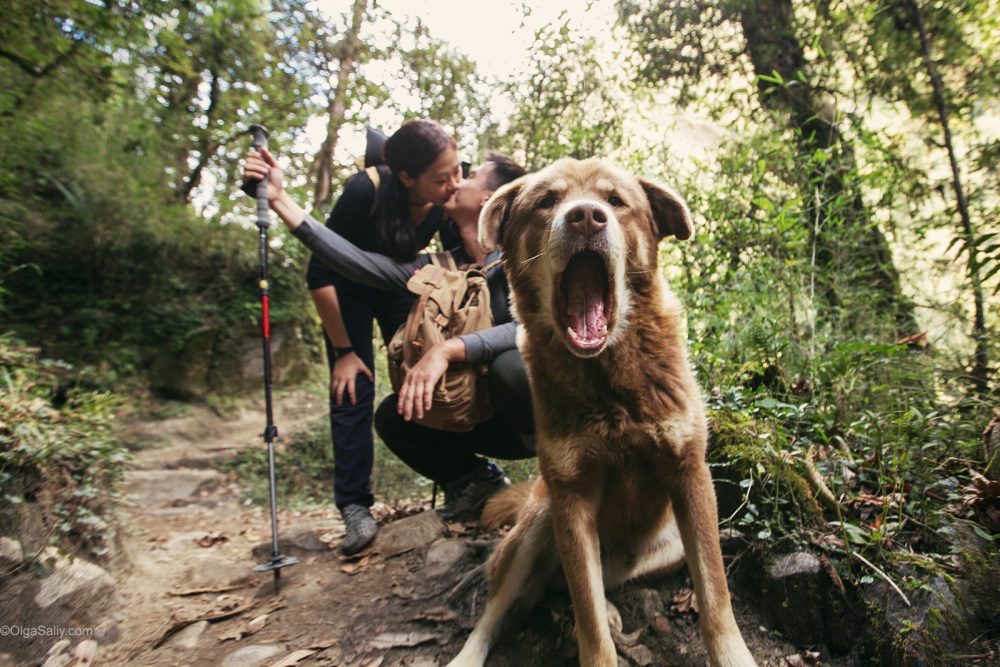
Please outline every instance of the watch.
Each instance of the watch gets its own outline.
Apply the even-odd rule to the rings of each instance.
[[[338,359],[349,354],[354,352],[354,348],[351,346],[344,347],[334,348],[335,359]]]

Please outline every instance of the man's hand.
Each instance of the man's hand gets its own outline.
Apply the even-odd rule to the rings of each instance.
[[[262,148],[260,153],[252,149],[248,152],[244,165],[243,174],[244,184],[248,181],[267,179],[267,195],[269,203],[273,204],[284,192],[283,183],[283,171],[277,164],[273,156],[267,148]]]
[[[442,342],[429,349],[415,366],[409,370],[399,392],[397,404],[398,413],[407,421],[423,418],[425,412],[431,409],[434,389],[446,371],[450,362],[465,360],[465,347],[463,342],[457,338]]]
[[[372,372],[365,364],[356,353],[352,352],[335,359],[331,388],[336,406],[342,405],[344,397],[345,389],[351,405],[356,405],[356,392],[355,388],[356,378],[359,374],[365,375],[370,381],[374,382],[374,377]]]

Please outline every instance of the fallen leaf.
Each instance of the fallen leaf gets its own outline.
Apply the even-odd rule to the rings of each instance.
[[[412,618],[413,621],[427,621],[437,623],[451,622],[458,619],[458,615],[453,611],[445,607],[436,607],[427,610]]]
[[[269,614],[261,614],[247,623],[247,634],[252,634],[257,632],[265,626],[269,617]]]
[[[326,649],[336,645],[338,640],[332,639],[324,640],[314,643],[306,648],[317,650],[317,651]]]
[[[254,607],[258,603],[254,600],[245,600],[241,598],[224,599],[228,596],[222,596],[222,603],[218,609],[196,616],[172,616],[170,624],[158,640],[151,647],[156,649],[168,638],[178,631],[192,624],[202,621],[213,622],[233,617],[243,613]]]
[[[790,656],[786,656],[784,659],[786,667],[806,667],[819,665],[821,656],[819,652],[813,651],[806,651],[801,654],[794,654]]]
[[[194,540],[196,544],[204,548],[209,548],[219,544],[225,543],[230,538],[220,533],[216,533],[212,534],[208,534]]]
[[[414,647],[429,642],[438,640],[438,635],[427,633],[414,632],[398,633],[387,632],[379,635],[372,639],[369,644],[370,648],[377,650],[385,650],[394,648],[409,647]]]
[[[368,566],[370,561],[370,554],[355,563],[349,563],[340,567],[341,571],[349,575],[354,575],[356,574]]]
[[[621,651],[631,660],[641,667],[647,667],[654,664],[655,658],[651,650],[642,644],[633,647],[629,646],[618,646]]]
[[[270,667],[293,667],[307,657],[312,655],[317,651],[311,650],[298,650],[286,656],[281,660],[270,665]]]
[[[171,596],[182,597],[189,596],[212,593],[222,593],[241,588],[249,584],[249,580],[244,578],[227,585],[218,587],[211,587],[191,589],[180,591],[168,591],[167,595]]]
[[[696,594],[692,589],[684,588],[672,597],[671,609],[676,612],[681,613],[693,613],[697,614],[699,610]]]

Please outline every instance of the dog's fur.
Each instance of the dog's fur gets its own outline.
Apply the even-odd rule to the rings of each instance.
[[[707,432],[702,395],[688,363],[679,304],[658,269],[658,242],[667,235],[686,240],[694,232],[686,203],[671,190],[628,174],[601,161],[565,159],[501,188],[485,206],[480,218],[480,240],[486,248],[501,246],[521,331],[520,347],[529,370],[534,404],[541,478],[530,487],[498,498],[488,510],[494,520],[517,511],[516,525],[495,550],[487,569],[492,591],[482,617],[452,665],[483,665],[506,611],[517,601],[533,602],[561,567],[572,598],[581,665],[617,666],[604,591],[637,577],[676,569],[687,558],[699,602],[702,633],[713,665],[754,665],[734,619],[720,549],[715,496],[705,458]]]

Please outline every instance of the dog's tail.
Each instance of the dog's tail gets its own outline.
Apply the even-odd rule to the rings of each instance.
[[[491,530],[497,529],[502,526],[515,524],[521,509],[527,502],[532,492],[533,482],[522,482],[506,488],[493,495],[486,504],[480,519],[480,525]]]

